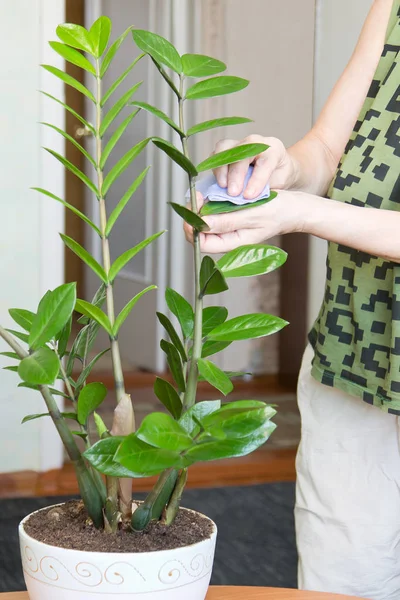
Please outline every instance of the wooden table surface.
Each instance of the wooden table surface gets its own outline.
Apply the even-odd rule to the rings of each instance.
[[[349,600],[354,597],[331,594],[310,592],[293,590],[288,590],[280,588],[236,587],[216,587],[211,587],[206,600],[301,600]],[[30,600],[26,592],[19,592],[17,593],[10,593],[0,594],[1,600]]]

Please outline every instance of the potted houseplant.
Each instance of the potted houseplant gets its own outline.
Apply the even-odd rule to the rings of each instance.
[[[197,382],[201,377],[216,389],[217,397],[231,392],[233,373],[223,372],[209,359],[234,341],[274,334],[287,324],[282,319],[264,314],[252,314],[229,319],[224,306],[203,307],[203,297],[227,290],[227,278],[265,274],[285,263],[285,252],[266,245],[246,246],[228,253],[216,263],[210,256],[201,257],[198,233],[208,227],[201,215],[244,208],[228,203],[208,203],[198,212],[195,190],[196,177],[203,171],[254,156],[268,148],[261,144],[249,144],[216,154],[195,166],[190,159],[188,138],[213,127],[247,122],[244,118],[228,117],[195,125],[186,124],[184,103],[241,90],[249,83],[237,77],[218,75],[227,68],[220,61],[201,55],[180,55],[168,41],[153,33],[131,28],[110,45],[111,21],[103,15],[88,29],[70,23],[57,27],[59,41],[50,43],[55,52],[93,76],[93,92],[64,72],[46,64],[44,68],[89,98],[96,108],[96,123],[88,123],[81,115],[73,114],[96,139],[96,156],[91,156],[77,141],[61,130],[56,130],[83,153],[92,169],[90,177],[50,148],[46,150],[82,181],[98,199],[99,227],[89,217],[46,190],[34,188],[75,212],[100,236],[102,244],[102,265],[72,238],[62,234],[63,242],[85,262],[99,278],[99,289],[91,302],[76,298],[76,285],[70,282],[44,294],[35,313],[25,309],[10,309],[10,315],[23,331],[0,328],[0,335],[10,348],[4,355],[18,362],[8,368],[18,373],[21,385],[41,392],[47,409],[42,415],[29,415],[26,420],[50,415],[75,469],[82,501],[51,507],[28,516],[20,525],[21,553],[30,600],[82,599],[99,592],[105,600],[120,596],[139,600],[156,596],[163,600],[204,599],[210,580],[217,528],[207,517],[179,507],[189,468],[195,462],[242,456],[262,446],[274,429],[274,408],[262,402],[251,400],[223,403],[219,400],[196,403]],[[176,323],[163,313],[156,314],[167,334],[161,342],[174,383],[157,377],[153,390],[168,412],[150,413],[136,429],[131,398],[126,394],[117,335],[137,301],[156,286],[150,286],[129,301],[118,315],[114,311],[113,285],[118,272],[139,252],[163,234],[159,231],[110,262],[109,240],[114,226],[133,194],[147,175],[148,168],[134,181],[111,213],[107,213],[107,191],[149,142],[154,144],[187,172],[191,207],[170,202],[172,209],[194,228],[194,264],[195,296],[194,307],[172,288],[165,291],[167,305]],[[115,101],[120,83],[134,73],[134,65],[148,54],[180,106],[178,124],[154,106],[134,100],[137,82]],[[180,138],[182,149],[156,136],[139,142],[109,169],[107,163],[121,136],[140,110],[148,110],[173,128]],[[99,355],[89,361],[89,354],[100,328],[108,333],[113,369],[117,402],[112,427],[109,431],[96,411],[108,393],[103,383],[86,381]],[[108,90],[102,90],[102,79],[125,38],[133,39],[141,53]],[[132,502],[132,479],[158,475],[158,481],[143,503]],[[104,138],[108,128],[127,106],[127,115],[105,145]],[[81,328],[75,338],[70,340],[73,311],[80,313]],[[56,399],[61,393],[72,405],[70,412],[60,412]],[[88,421],[94,418],[99,438],[90,439]],[[62,393],[54,384],[59,379],[65,384]],[[73,430],[67,422],[76,422]]]

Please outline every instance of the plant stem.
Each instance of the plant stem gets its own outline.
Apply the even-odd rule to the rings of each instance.
[[[187,467],[181,471],[181,472],[178,478],[174,489],[167,507],[166,508],[164,514],[163,523],[168,526],[173,523],[178,513],[183,492],[187,482],[188,472]]]

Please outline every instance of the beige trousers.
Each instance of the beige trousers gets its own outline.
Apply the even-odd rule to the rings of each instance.
[[[400,600],[400,433],[399,419],[341,391],[321,384],[311,377],[311,361],[313,354],[311,347],[307,347],[303,360],[298,387],[298,400],[302,422],[302,435],[296,461],[297,477],[295,515],[297,543],[299,555],[298,575],[300,589],[347,594],[374,600]]]

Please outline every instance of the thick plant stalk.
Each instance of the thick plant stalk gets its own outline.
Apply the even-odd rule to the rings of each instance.
[[[43,397],[52,420],[58,432],[69,457],[74,467],[78,482],[80,493],[89,515],[97,528],[101,528],[103,524],[103,505],[105,497],[98,488],[92,476],[91,472],[85,463],[73,436],[70,430],[60,412],[56,402],[48,387],[40,384],[39,389]],[[29,355],[7,331],[0,326],[0,335],[6,342],[18,355],[21,360],[25,358]]]
[[[130,395],[125,394],[115,409],[111,434],[114,436],[127,436],[134,431],[134,417],[132,404]],[[122,515],[127,518],[130,518],[132,513],[132,479],[124,478],[120,478],[118,482],[119,508]]]
[[[131,521],[132,530],[141,531],[145,529],[151,520],[159,520],[166,505],[169,501],[177,480],[178,475],[178,471],[170,468],[161,473],[157,482],[146,498],[133,513]]]
[[[185,488],[187,481],[188,476],[188,472],[187,468],[182,470],[178,478],[174,489],[169,502],[165,510],[163,519],[163,523],[167,525],[171,525],[174,521],[178,513],[183,492]]]

